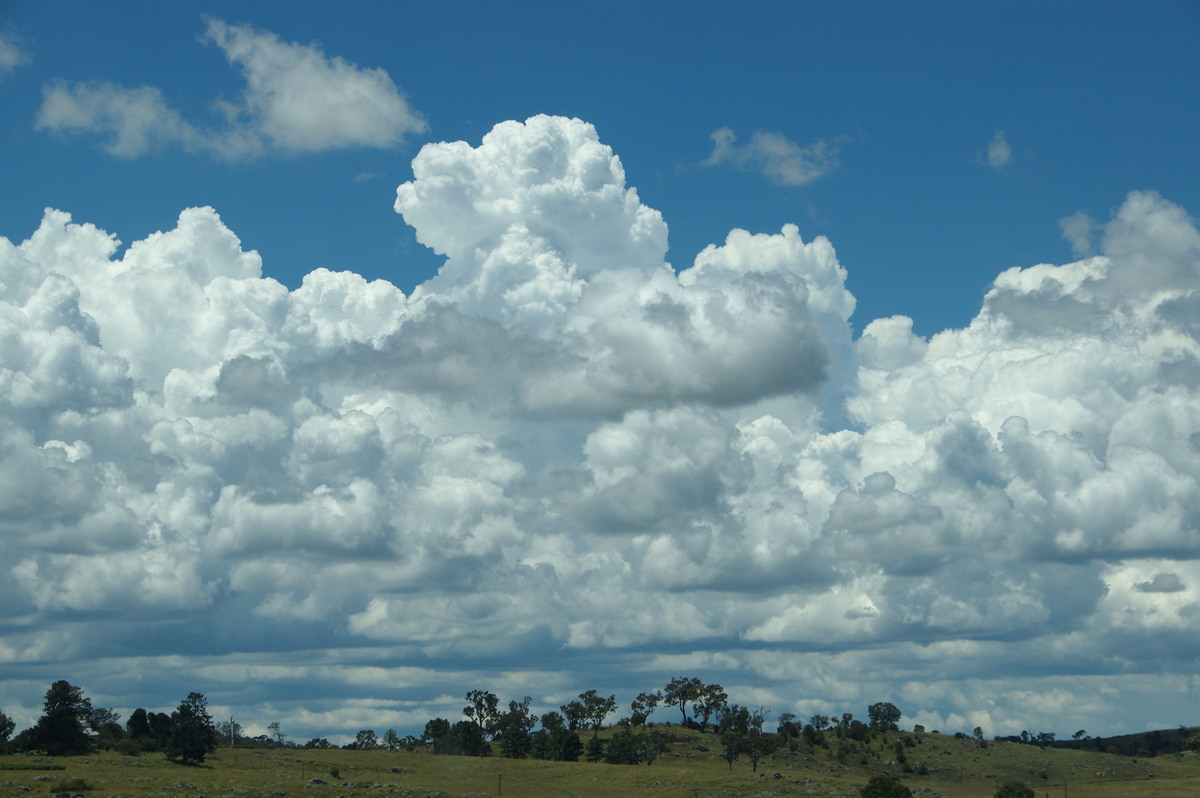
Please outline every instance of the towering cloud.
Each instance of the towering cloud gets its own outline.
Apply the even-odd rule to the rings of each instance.
[[[678,273],[665,262],[667,225],[627,184],[620,161],[581,120],[541,117],[499,124],[479,143],[427,144],[395,207],[446,263],[408,297],[389,283],[318,269],[293,291],[262,275],[261,264],[208,207],[184,210],[176,226],[120,251],[114,236],[52,210],[24,243],[0,242],[0,468],[0,660],[57,659],[118,706],[127,689],[103,673],[117,668],[156,682],[163,668],[183,667],[222,706],[221,681],[306,679],[359,714],[334,714],[320,697],[292,704],[284,727],[321,734],[373,725],[419,724],[430,715],[454,670],[498,669],[495,684],[549,703],[607,677],[587,663],[600,662],[636,692],[682,669],[722,669],[728,686],[805,713],[893,697],[919,722],[1010,730],[1120,714],[1085,702],[1040,720],[1034,696],[1123,689],[1164,713],[1176,697],[1155,698],[1144,673],[1186,673],[1200,601],[1200,360],[1200,233],[1184,211],[1152,193],[1132,193],[1103,231],[1099,255],[1075,263],[1012,269],[998,276],[970,326],[920,339],[906,317],[873,320],[855,341],[847,324],[855,305],[831,244],[788,225],[775,234],[735,230]],[[406,708],[370,709],[369,700],[392,676],[410,686]],[[852,425],[843,429],[825,412],[832,396]],[[211,35],[251,64],[225,27]],[[184,667],[155,655],[205,651]],[[1085,685],[1036,674],[1090,675]]]

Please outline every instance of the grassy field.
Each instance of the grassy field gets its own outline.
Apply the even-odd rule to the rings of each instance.
[[[458,797],[641,796],[855,796],[873,772],[900,773],[893,747],[907,735],[894,733],[868,744],[841,763],[826,749],[781,751],[760,763],[756,774],[744,759],[730,767],[720,756],[715,736],[671,727],[678,740],[651,766],[633,766],[437,756],[421,751],[407,752],[282,749],[219,749],[200,767],[174,766],[157,753],[133,757],[113,753],[53,759],[21,755],[0,756],[0,797],[45,795],[138,796],[145,798],[339,798],[343,796],[447,796]],[[1200,795],[1200,756],[1176,753],[1151,759],[1131,758],[1096,752],[1044,748],[1008,743],[979,745],[975,741],[925,733],[904,749],[909,767],[926,766],[929,776],[905,775],[903,780],[919,796],[992,797],[997,784],[1016,778],[1031,784],[1039,796],[1185,798]],[[61,766],[62,770],[21,770],[12,767]]]

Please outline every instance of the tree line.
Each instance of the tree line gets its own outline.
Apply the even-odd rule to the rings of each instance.
[[[901,714],[893,704],[882,702],[870,706],[866,725],[845,712],[840,719],[815,714],[803,725],[790,713],[781,713],[775,734],[763,729],[770,707],[749,707],[730,702],[725,688],[689,675],[671,679],[663,688],[640,693],[629,703],[629,711],[615,722],[614,732],[600,739],[599,732],[619,709],[615,696],[588,689],[557,709],[537,715],[528,696],[504,704],[494,692],[478,689],[467,691],[460,721],[432,717],[419,736],[400,736],[393,728],[378,736],[373,729],[362,729],[344,749],[427,750],[437,755],[526,757],[558,761],[588,761],[618,764],[652,764],[675,740],[670,730],[649,721],[659,707],[677,708],[679,725],[712,734],[730,768],[744,755],[756,771],[759,761],[776,747],[800,739],[810,746],[829,745],[825,736],[862,740],[870,731],[897,729]],[[302,745],[288,740],[278,722],[268,725],[269,735],[247,738],[234,720],[214,724],[203,693],[191,692],[171,714],[135,709],[123,726],[114,710],[94,707],[81,688],[59,680],[46,691],[42,715],[34,726],[11,737],[16,725],[0,712],[0,751],[41,752],[51,755],[83,754],[93,750],[117,750],[129,755],[161,751],[170,760],[190,765],[201,762],[219,743],[314,748],[334,748],[327,738],[312,738]]]

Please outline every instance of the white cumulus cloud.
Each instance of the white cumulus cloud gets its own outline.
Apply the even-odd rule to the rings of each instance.
[[[48,84],[35,122],[38,129],[71,134],[95,134],[105,140],[104,150],[129,159],[170,146],[232,160],[256,157],[266,152],[301,153],[349,147],[391,147],[407,134],[425,132],[427,125],[383,69],[364,69],[337,56],[328,57],[318,46],[284,42],[272,33],[244,25],[231,25],[209,18],[202,42],[215,44],[247,80],[239,101],[215,100],[224,122],[214,127],[187,122],[153,85],[129,88],[106,82],[69,82],[61,79]]]
[[[578,692],[617,673],[633,693],[686,670],[720,668],[728,688],[801,713],[853,709],[894,693],[908,716],[943,725],[986,718],[999,734],[1060,724],[1061,713],[1038,709],[1038,698],[1081,699],[1070,717],[1076,728],[1136,721],[1133,712],[1179,702],[1193,664],[1200,577],[1192,565],[1200,539],[1200,234],[1186,211],[1153,193],[1133,192],[1096,235],[1098,254],[1073,263],[1014,268],[997,276],[971,324],[923,339],[905,317],[872,320],[855,339],[848,324],[855,305],[832,243],[799,231],[730,231],[680,270],[665,262],[667,225],[627,182],[620,160],[585,121],[545,116],[497,125],[482,141],[428,144],[414,160],[414,179],[398,187],[395,209],[446,262],[409,296],[387,282],[317,269],[293,291],[263,276],[261,262],[211,208],[184,209],[175,226],[121,250],[115,236],[52,209],[24,242],[0,238],[0,478],[11,488],[0,495],[0,661],[15,669],[37,651],[119,707],[131,674],[151,682],[279,664],[236,698],[249,714],[271,712],[271,679],[286,682],[303,665],[314,689],[292,709],[297,735],[349,734],[385,720],[457,713],[455,694],[471,688]],[[433,680],[419,707],[370,715],[378,672],[452,662],[455,682]],[[1143,709],[1084,702],[1098,688],[1135,696]],[[492,683],[469,682],[485,661]]]
[[[273,34],[245,25],[229,25],[218,19],[209,19],[203,40],[219,46],[231,64],[239,68],[248,83],[240,104],[228,105],[225,110],[248,132],[249,139],[260,138],[269,146],[286,152],[306,152],[353,146],[387,147],[396,144],[404,134],[425,131],[426,123],[411,107],[387,73],[381,69],[364,69],[337,56],[327,57],[317,46],[283,42]],[[235,148],[250,145],[233,138],[229,144]]]

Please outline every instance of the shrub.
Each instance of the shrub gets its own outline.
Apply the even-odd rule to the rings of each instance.
[[[1013,780],[1001,784],[997,789],[994,798],[1035,798],[1035,791],[1029,786],[1022,782]]]
[[[913,793],[895,776],[878,774],[871,777],[867,785],[859,791],[861,798],[912,798]]]
[[[61,792],[74,793],[92,790],[92,785],[82,778],[74,777],[61,780],[51,788],[51,792]]]

